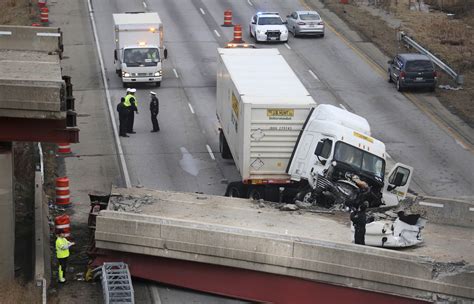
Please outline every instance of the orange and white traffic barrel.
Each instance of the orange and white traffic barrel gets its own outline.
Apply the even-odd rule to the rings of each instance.
[[[69,216],[64,214],[65,215],[62,215],[55,217],[55,230],[56,234],[63,233],[64,233],[66,238],[70,237],[71,233],[70,220]]]
[[[232,21],[232,12],[231,10],[228,10],[224,11],[224,24],[222,26],[226,27],[230,27],[233,26]]]
[[[71,147],[69,143],[59,143],[58,146],[58,153],[63,154],[67,154],[71,153]]]
[[[38,6],[41,7],[45,7],[46,6],[46,2],[48,1],[44,0],[38,0]]]
[[[244,41],[242,39],[242,29],[241,25],[235,25],[234,28],[234,38],[232,42],[235,43],[243,43]]]
[[[69,179],[66,177],[58,177],[60,178],[56,178],[56,188],[55,186],[56,194],[56,205],[58,206],[65,207],[69,207],[70,203]]]
[[[40,12],[40,21],[44,24],[50,23],[49,22],[49,9],[46,7],[41,7]]]

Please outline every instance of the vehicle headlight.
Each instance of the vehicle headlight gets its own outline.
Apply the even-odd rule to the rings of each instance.
[[[130,73],[126,72],[122,72],[122,76],[125,77],[130,77]]]
[[[283,34],[287,34],[288,32],[288,30],[286,28],[284,31],[283,29]]]
[[[163,71],[158,71],[154,73],[154,76],[157,77],[161,76],[162,72]]]
[[[265,32],[262,30],[258,30],[257,28],[257,32],[256,30],[257,34],[262,34]]]

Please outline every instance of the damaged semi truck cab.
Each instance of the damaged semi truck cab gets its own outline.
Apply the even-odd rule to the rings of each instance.
[[[121,77],[124,87],[131,83],[153,83],[160,87],[163,75],[162,65],[163,59],[167,59],[167,51],[164,47],[163,42],[163,25],[157,12],[147,13],[138,12],[136,13],[131,13],[113,14],[114,24],[114,35],[115,39],[114,60],[118,76]]]
[[[287,172],[291,177],[292,181],[307,183],[307,187],[299,190],[298,198],[302,198],[308,192],[320,187],[324,187],[324,180],[352,182],[346,177],[355,175],[369,186],[371,194],[367,196],[370,206],[389,205],[395,205],[406,196],[413,171],[411,167],[397,163],[386,175],[386,161],[387,155],[384,143],[372,137],[370,127],[366,119],[350,112],[331,105],[323,104],[316,107],[309,116],[295,145],[294,152],[290,160]]]
[[[301,200],[309,193],[318,202],[322,197],[314,197],[325,193],[327,184],[341,181],[347,185],[351,184],[356,187],[353,181],[345,181],[348,174],[355,176],[370,186],[370,206],[377,206],[381,204],[394,205],[405,196],[411,177],[412,168],[398,163],[390,174],[390,178],[386,178],[386,156],[385,145],[371,136],[370,127],[366,119],[350,112],[331,105],[317,104],[277,49],[218,49],[217,76],[217,117],[220,123],[220,151],[224,159],[233,159],[242,179],[229,183],[226,192],[227,196],[290,202]]]

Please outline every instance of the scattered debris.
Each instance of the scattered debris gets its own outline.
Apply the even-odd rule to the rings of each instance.
[[[157,201],[150,195],[145,195],[144,197],[140,197],[126,196],[127,197],[119,196],[112,196],[110,199],[110,205],[112,210],[116,211],[131,212],[136,213],[140,213],[143,211],[139,208],[143,205],[149,205],[154,203]]]
[[[316,213],[329,214],[335,214],[335,212],[330,210],[326,210],[314,209],[309,209],[308,211],[312,213]]]
[[[299,210],[299,207],[297,205],[293,204],[286,204],[280,207],[281,212],[282,211],[295,211]]]
[[[307,209],[311,207],[312,205],[311,203],[301,202],[303,201],[296,200],[295,203],[295,205],[299,207],[301,209]]]

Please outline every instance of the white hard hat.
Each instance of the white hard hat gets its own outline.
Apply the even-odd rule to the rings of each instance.
[[[130,92],[131,90],[132,89],[128,88],[127,87],[126,92]]]
[[[156,95],[156,94],[154,91],[150,91],[151,96],[152,95]]]
[[[130,92],[135,93],[136,91],[136,89],[135,88],[131,88],[130,91]]]

